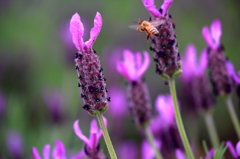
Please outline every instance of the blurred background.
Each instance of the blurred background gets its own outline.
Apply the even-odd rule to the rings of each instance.
[[[124,102],[118,105],[123,108],[120,116],[114,115],[114,99],[121,101],[117,97],[124,99],[125,81],[118,73],[115,68],[116,61],[122,59],[122,51],[127,48],[134,52],[145,50],[152,54],[149,50],[150,43],[146,43],[146,34],[139,34],[134,30],[128,28],[129,25],[136,24],[139,18],[148,20],[149,14],[140,0],[123,0],[119,1],[95,0],[73,0],[69,1],[59,0],[43,0],[39,1],[21,0],[0,0],[0,7],[0,158],[31,158],[31,149],[34,145],[41,152],[44,145],[48,143],[54,146],[55,140],[60,139],[65,145],[69,156],[78,152],[82,149],[83,142],[74,134],[72,126],[74,121],[79,119],[81,130],[88,136],[90,123],[93,118],[82,108],[83,104],[80,95],[75,68],[74,58],[76,50],[71,40],[71,36],[69,32],[69,21],[75,12],[79,13],[85,28],[84,40],[89,40],[89,32],[93,25],[93,20],[97,11],[101,13],[103,20],[102,30],[93,46],[100,58],[109,92],[113,94],[109,109],[105,114],[109,122],[108,128],[115,147],[119,147],[122,143],[116,139],[121,135],[121,141],[131,142],[137,145],[140,152],[139,144],[142,140],[142,136],[131,121]],[[173,1],[170,11],[175,22],[180,52],[184,54],[185,48],[188,43],[195,43],[199,54],[206,45],[202,37],[201,30],[203,26],[209,26],[215,18],[219,18],[222,23],[223,34],[221,40],[225,47],[228,58],[233,62],[236,70],[240,70],[239,58],[240,12],[240,0],[203,0],[199,1],[187,0]],[[222,99],[218,99],[215,108],[214,117],[221,141],[231,140],[236,144],[237,138],[225,105]],[[168,93],[169,89],[155,72],[155,65],[152,59],[151,65],[145,75],[149,89],[153,106],[158,95]],[[201,147],[203,139],[209,141],[206,129],[201,117],[194,121],[194,126],[189,122],[187,112],[182,112],[184,120],[188,133],[196,133],[197,138],[194,142]],[[237,96],[233,93],[233,101],[239,118],[240,107]],[[116,124],[114,129],[114,124],[118,118],[122,118],[124,122]],[[156,7],[160,7],[162,0],[155,0]],[[178,78],[177,85],[178,93],[182,88]],[[107,152],[102,138],[101,147]],[[118,93],[122,94],[114,97]]]

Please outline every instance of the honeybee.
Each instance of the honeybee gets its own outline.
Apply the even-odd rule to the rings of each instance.
[[[166,22],[164,21],[166,20],[162,20],[152,21],[151,22],[144,20],[140,20],[139,18],[138,25],[133,25],[129,26],[129,27],[137,30],[139,34],[139,32],[145,32],[147,35],[147,41],[149,40],[150,36],[150,35],[159,36],[159,32],[156,27]]]

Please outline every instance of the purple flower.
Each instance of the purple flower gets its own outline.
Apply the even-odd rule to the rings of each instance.
[[[122,142],[119,146],[117,150],[118,150],[118,155],[120,159],[128,159],[126,158],[132,159],[136,159],[137,155],[138,155],[138,151],[137,146],[135,143],[128,141],[124,141],[126,142]]]
[[[182,72],[181,65],[181,61],[180,54],[178,50],[178,46],[175,31],[175,24],[172,20],[172,15],[168,14],[168,10],[173,0],[164,0],[164,2],[160,9],[158,11],[156,8],[153,0],[143,0],[143,3],[146,8],[151,14],[150,21],[153,21],[160,25],[156,26],[155,26],[159,33],[159,36],[156,36],[150,35],[150,37],[152,45],[150,49],[154,54],[153,58],[156,63],[156,73],[160,75],[165,79],[169,79],[175,77],[181,73]]]
[[[139,52],[135,54],[128,50],[126,50],[122,53],[124,53],[124,61],[120,62],[117,63],[117,71],[127,79],[129,83],[127,92],[129,101],[128,103],[131,116],[136,125],[141,128],[145,127],[149,122],[152,116],[150,98],[147,86],[145,83],[145,81],[141,79],[141,78],[148,67],[150,62],[150,60],[149,56],[147,52],[144,52],[144,59],[143,61]]]
[[[149,143],[149,142],[145,140],[145,141],[142,142],[142,151],[141,149],[142,153],[142,159],[154,159],[155,157],[155,153],[152,147]],[[160,142],[156,140],[155,142],[158,149],[160,152],[161,144]]]
[[[51,114],[51,117],[54,122],[60,122],[62,118],[64,113],[63,106],[64,106],[63,99],[59,91],[55,91],[54,93],[50,93],[49,91],[44,91],[43,94],[43,98],[45,103]]]
[[[161,7],[161,10],[163,11],[159,11],[154,4],[154,0],[142,0],[144,5],[149,12],[154,16],[156,17],[165,16],[168,11],[169,8],[173,0],[164,0],[164,2]]]
[[[185,110],[193,112],[192,114],[198,112],[199,109],[207,109],[213,106],[215,102],[209,86],[207,77],[205,75],[205,71],[207,67],[208,62],[207,59],[207,54],[206,49],[203,50],[200,57],[199,61],[197,61],[197,52],[195,47],[193,44],[189,44],[186,48],[185,55],[182,60],[183,62],[182,67],[183,71],[182,75],[180,75],[183,85],[183,90],[181,91],[185,92],[181,94],[181,99],[183,99],[184,104],[182,105],[187,106]]]
[[[145,51],[143,52],[144,56],[144,61],[143,61],[140,53],[138,52],[137,51],[134,55],[130,50],[124,50],[123,54],[124,60],[123,62],[118,62],[117,64],[117,68],[118,72],[128,80],[131,81],[136,81],[142,77],[144,73],[147,69],[150,63],[150,59],[149,54]]]
[[[222,34],[221,23],[219,19],[215,19],[212,23],[209,29],[207,26],[203,27],[202,32],[204,38],[207,44],[214,50],[216,50],[220,45],[220,39]]]
[[[78,87],[81,87],[82,92],[81,97],[83,98],[84,104],[83,108],[89,113],[94,116],[106,111],[108,108],[108,101],[110,101],[110,97],[107,97],[107,91],[105,82],[106,80],[102,72],[103,71],[100,64],[99,57],[95,55],[96,51],[91,48],[101,30],[102,24],[102,19],[101,15],[97,11],[94,21],[94,26],[90,32],[90,38],[88,41],[84,42],[82,37],[84,33],[84,28],[79,16],[76,12],[72,17],[70,24],[70,29],[72,36],[73,42],[78,50],[75,56],[75,61],[76,65],[75,66],[78,76]]]
[[[52,158],[55,159],[66,159],[66,155],[65,148],[64,144],[59,140],[56,140],[54,149],[52,151]],[[44,146],[43,151],[43,159],[50,159],[50,145],[48,144]],[[32,149],[32,154],[34,159],[42,159],[42,158],[39,154],[38,150],[34,147]]]
[[[102,135],[102,130],[100,129],[98,129],[98,127],[97,123],[95,119],[93,119],[90,126],[90,135],[88,139],[82,132],[79,126],[79,120],[75,121],[73,126],[75,134],[86,144],[85,147],[84,152],[86,156],[91,157],[103,157],[104,155],[100,149],[99,148],[99,141]],[[107,125],[107,121],[104,117],[104,121],[105,125]]]
[[[22,137],[19,132],[15,131],[9,131],[7,134],[7,141],[6,141],[8,149],[12,157],[16,159],[21,158],[22,158],[24,148],[23,141]]]
[[[228,147],[233,157],[237,159],[238,158],[240,157],[240,141],[237,142],[236,147],[235,149],[233,145],[230,141],[227,141],[226,144]]]

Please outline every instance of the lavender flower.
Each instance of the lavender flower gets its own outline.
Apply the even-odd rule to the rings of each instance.
[[[142,142],[142,159],[154,159],[155,157],[155,153],[153,149],[149,143],[146,141],[146,140]],[[155,142],[157,147],[160,151],[161,143],[157,141],[155,141]]]
[[[52,151],[52,158],[55,159],[66,159],[66,155],[65,148],[64,144],[59,140],[56,140],[54,149]],[[44,146],[43,151],[43,159],[49,159],[50,157],[50,145],[48,144]],[[39,154],[38,150],[34,147],[32,149],[32,154],[34,159],[42,159],[40,155]]]
[[[98,127],[97,123],[95,119],[93,119],[91,123],[90,130],[90,135],[88,139],[85,135],[84,136],[79,126],[78,120],[74,122],[74,124],[73,126],[75,134],[83,141],[85,142],[85,146],[84,151],[85,155],[90,159],[96,158],[97,159],[104,159],[106,158],[103,153],[101,149],[100,150],[99,139],[101,138],[102,134],[102,130],[100,129],[98,129]],[[105,125],[107,125],[107,121],[104,117],[104,121]]]
[[[224,54],[224,48],[222,44],[221,46],[220,40],[222,33],[220,20],[216,19],[215,18],[209,29],[207,26],[203,27],[202,32],[204,38],[208,46],[207,53],[208,51],[208,64],[210,71],[210,80],[212,84],[214,94],[218,96],[226,95],[230,94],[233,90],[234,86],[234,82],[239,82],[240,77],[237,77],[234,71],[233,66],[227,59]]]
[[[208,84],[208,80],[206,76],[205,75],[205,71],[207,67],[207,54],[205,49],[201,54],[200,59],[197,63],[197,59],[196,56],[197,54],[195,46],[192,44],[190,44],[186,47],[185,56],[183,59],[183,63],[182,67],[184,71],[183,72],[181,76],[180,75],[183,85],[183,91],[182,96],[185,100],[188,106],[189,104],[188,110],[193,110],[191,111],[196,112],[199,110],[203,110],[203,109],[207,110],[214,105],[215,101],[212,94]]]
[[[123,53],[124,58],[124,62],[118,62],[117,65],[117,69],[119,73],[125,77],[128,81],[129,82],[128,87],[128,91],[129,105],[131,116],[136,125],[140,127],[144,127],[150,120],[152,115],[151,111],[151,107],[149,94],[147,86],[143,80],[141,80],[141,78],[144,73],[147,69],[149,65],[150,61],[149,56],[147,52],[144,52],[144,61],[142,61],[141,55],[138,51],[135,55],[129,50],[125,50]]]
[[[11,158],[17,159],[21,159],[23,156],[23,152],[24,148],[23,141],[22,137],[18,131],[9,131],[7,135],[7,136],[6,140],[7,138],[6,144],[7,142],[8,151],[9,151],[11,156],[13,157]]]
[[[235,159],[236,159],[240,158],[240,141],[237,142],[236,147],[235,149],[233,145],[230,141],[227,141],[226,144],[228,146],[229,150],[234,158]]]
[[[156,139],[160,140],[163,146],[161,148],[162,155],[166,158],[173,158],[173,154],[177,148],[178,149],[184,150],[182,142],[179,133],[178,129],[175,122],[175,118],[173,105],[172,100],[170,95],[159,95],[157,98],[155,105],[158,115],[153,120],[150,126],[153,133]]]
[[[101,14],[97,12],[94,21],[94,26],[90,32],[90,38],[88,41],[84,42],[82,37],[84,32],[84,28],[79,16],[76,12],[72,17],[70,24],[70,29],[72,36],[73,42],[78,50],[78,53],[76,53],[75,63],[79,81],[78,86],[82,88],[81,98],[82,96],[84,103],[83,108],[87,111],[94,116],[106,111],[108,107],[108,102],[111,99],[107,95],[105,80],[100,63],[98,56],[95,55],[96,52],[91,48],[101,30],[102,24],[102,19]]]
[[[43,98],[46,105],[50,112],[52,120],[55,122],[60,122],[62,120],[64,112],[63,107],[63,99],[59,91],[55,91],[54,93],[50,93],[49,91],[44,91],[43,94]]]
[[[173,0],[164,0],[164,2],[159,10],[157,10],[155,5],[154,4],[154,0],[142,0],[144,5],[146,8],[151,14],[150,22],[151,21],[163,21],[165,22],[157,27],[156,27],[159,32],[159,36],[150,36],[152,44],[150,48],[150,50],[154,52],[154,60],[156,63],[156,73],[160,75],[166,79],[169,79],[175,76],[176,76],[182,72],[181,67],[181,63],[180,54],[178,51],[178,46],[174,29],[175,29],[175,24],[172,20],[172,15],[168,14],[168,10]]]

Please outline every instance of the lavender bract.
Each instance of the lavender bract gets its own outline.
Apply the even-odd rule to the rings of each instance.
[[[90,39],[84,43],[82,37],[84,32],[84,28],[79,16],[76,12],[72,17],[70,24],[70,29],[72,36],[73,42],[78,50],[78,53],[76,53],[75,61],[76,65],[76,69],[78,74],[79,83],[78,84],[82,91],[81,96],[83,98],[84,104],[83,108],[89,113],[94,116],[106,111],[108,108],[108,101],[110,101],[110,97],[107,97],[107,93],[105,81],[106,80],[102,72],[103,71],[100,65],[99,57],[95,54],[96,52],[91,48],[101,30],[102,24],[102,19],[101,14],[97,12],[94,21],[94,26],[90,32]]]
[[[88,138],[84,135],[83,134],[80,128],[79,129],[79,124],[78,120],[74,122],[74,124],[73,126],[75,134],[83,141],[85,142],[84,152],[86,157],[90,159],[107,159],[100,148],[99,141],[102,135],[102,130],[100,129],[98,129],[98,127],[97,123],[95,119],[93,119],[90,126],[90,134],[89,138]],[[105,125],[107,125],[107,121],[104,117],[104,121]],[[77,155],[79,155],[78,153]]]
[[[123,52],[124,56],[124,61],[122,62],[118,62],[117,65],[117,71],[127,79],[129,83],[127,92],[129,101],[128,100],[131,116],[133,120],[137,126],[142,127],[146,126],[149,122],[152,116],[150,100],[149,94],[147,86],[143,80],[141,78],[142,76],[149,66],[150,60],[149,56],[147,52],[144,52],[144,61],[142,61],[141,55],[138,51],[135,55],[130,50],[126,50]]]
[[[154,52],[154,60],[156,63],[156,73],[160,75],[165,79],[169,79],[176,76],[182,72],[181,67],[181,63],[180,54],[178,50],[178,46],[174,29],[175,29],[175,24],[172,20],[172,15],[168,14],[168,10],[172,2],[172,0],[164,0],[164,2],[159,10],[157,10],[155,5],[154,4],[154,0],[142,0],[144,5],[146,8],[151,14],[150,22],[151,21],[164,21],[164,23],[156,27],[159,32],[159,36],[150,36],[152,44],[150,48],[150,50]]]
[[[231,152],[232,156],[233,157],[237,159],[240,158],[240,141],[237,142],[236,147],[235,149],[233,145],[230,141],[227,141],[226,144],[227,145],[230,152]]]

